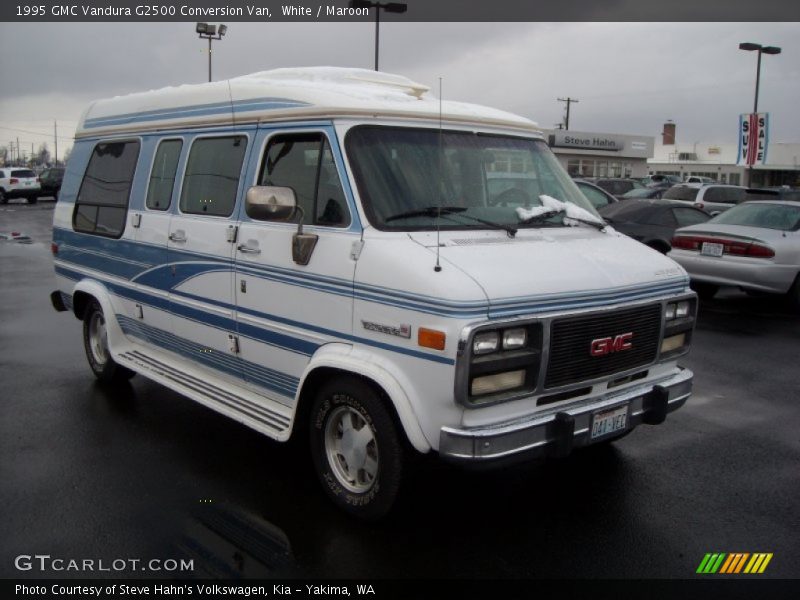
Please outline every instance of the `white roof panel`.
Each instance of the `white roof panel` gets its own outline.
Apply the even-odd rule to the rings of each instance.
[[[355,117],[406,117],[439,120],[440,112],[444,121],[465,122],[538,131],[538,126],[528,119],[506,112],[478,105],[449,101],[441,102],[430,94],[427,87],[402,76],[362,69],[330,67],[312,67],[265,71],[224,81],[172,87],[96,101],[84,113],[77,129],[76,138],[102,134],[177,128],[177,127],[314,118]]]

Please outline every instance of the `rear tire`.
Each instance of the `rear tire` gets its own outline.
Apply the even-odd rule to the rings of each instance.
[[[36,196],[32,196],[27,199],[28,204],[36,204],[38,200],[38,197]]]
[[[0,204],[7,204],[8,200],[5,190],[1,189],[0,190]]]
[[[314,465],[325,492],[337,506],[353,516],[367,520],[376,520],[386,515],[395,501],[401,482],[404,464],[404,447],[390,409],[371,385],[355,377],[343,376],[324,384],[316,396],[310,417],[310,447]]]
[[[108,384],[117,384],[129,379],[136,373],[117,364],[112,357],[108,349],[108,340],[105,317],[99,303],[93,299],[89,303],[85,310],[83,322],[83,336],[85,352],[91,369],[99,381]]]

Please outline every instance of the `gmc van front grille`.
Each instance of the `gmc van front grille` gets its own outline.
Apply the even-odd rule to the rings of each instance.
[[[648,306],[605,313],[559,319],[552,321],[549,358],[544,388],[552,388],[593,379],[625,371],[652,363],[656,358],[661,327],[662,311],[660,303]]]

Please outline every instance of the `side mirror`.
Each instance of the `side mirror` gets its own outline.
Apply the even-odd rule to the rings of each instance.
[[[297,211],[297,204],[294,191],[289,187],[266,186],[254,186],[247,189],[245,200],[245,210],[247,215],[253,219],[267,221],[287,221],[293,218]]]

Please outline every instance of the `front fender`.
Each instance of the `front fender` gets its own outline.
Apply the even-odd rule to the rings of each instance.
[[[355,374],[369,379],[382,388],[392,402],[409,441],[415,449],[421,453],[428,453],[431,449],[431,445],[425,437],[416,414],[403,386],[390,371],[391,366],[386,363],[385,359],[347,344],[333,343],[321,347],[313,356],[300,379],[297,399],[298,403],[306,380],[313,372],[321,368],[331,368]]]

